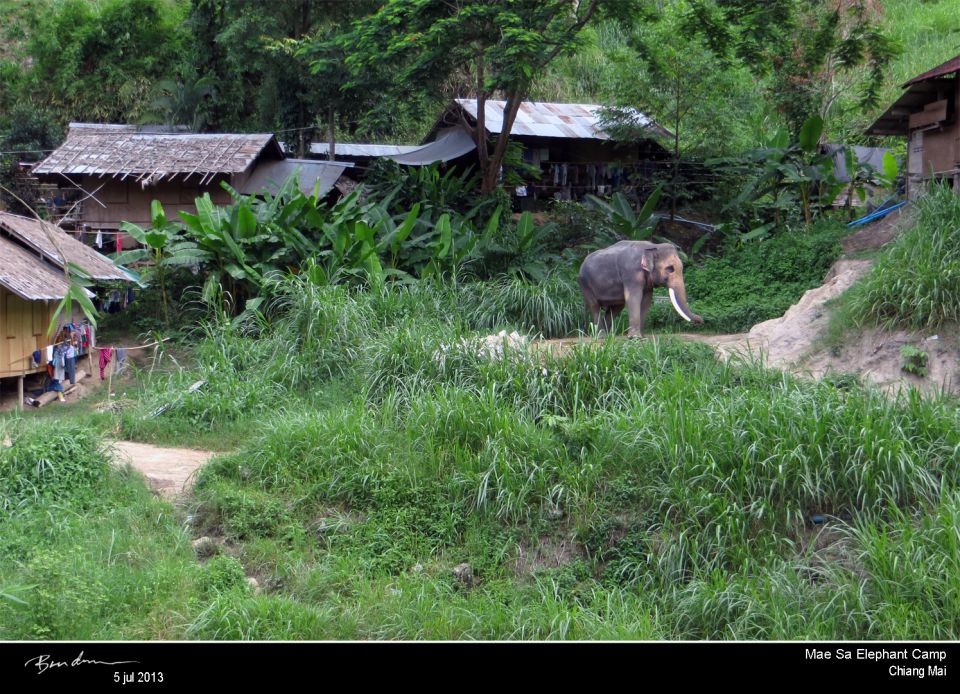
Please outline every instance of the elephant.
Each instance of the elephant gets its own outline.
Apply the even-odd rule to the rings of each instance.
[[[626,305],[629,318],[628,337],[641,337],[645,320],[652,301],[654,287],[668,287],[671,303],[679,315],[686,320],[702,325],[703,319],[687,307],[682,263],[674,246],[668,243],[656,244],[644,241],[624,240],[606,248],[590,253],[582,263],[578,278],[592,322],[602,332],[609,332],[616,317]]]

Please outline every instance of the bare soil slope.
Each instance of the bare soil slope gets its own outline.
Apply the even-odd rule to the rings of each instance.
[[[842,258],[831,268],[822,286],[809,291],[781,317],[757,324],[747,334],[712,336],[689,335],[685,337],[712,344],[725,358],[735,354],[761,354],[768,366],[819,379],[829,374],[854,374],[890,394],[908,387],[915,387],[928,394],[941,390],[960,392],[960,354],[957,335],[901,331],[889,332],[878,329],[867,330],[839,346],[826,347],[817,342],[828,322],[827,302],[841,294],[870,270],[873,261]],[[852,253],[875,249],[890,241],[912,222],[912,212],[898,210],[882,220],[869,225],[840,241],[845,252]],[[908,344],[928,353],[927,376],[922,378],[903,370],[900,348]]]

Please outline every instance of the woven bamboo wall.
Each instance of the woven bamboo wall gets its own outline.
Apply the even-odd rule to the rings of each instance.
[[[37,301],[29,302],[0,286],[0,377],[16,376],[37,371],[42,369],[30,369],[30,358],[33,351],[44,348],[47,342],[46,331],[57,304],[55,301]]]

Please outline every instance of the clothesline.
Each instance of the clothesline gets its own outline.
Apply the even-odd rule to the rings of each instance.
[[[128,351],[132,350],[143,349],[155,346],[167,341],[172,338],[167,337],[167,338],[144,345],[135,346],[131,347],[102,347],[98,346],[94,348],[101,351],[108,349],[113,350],[121,350]]]
[[[64,230],[68,233],[77,234],[86,234],[93,235],[97,234],[106,235],[114,235],[125,234],[130,235],[124,231],[107,230],[87,229],[85,230]]]

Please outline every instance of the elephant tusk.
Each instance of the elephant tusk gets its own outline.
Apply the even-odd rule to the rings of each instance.
[[[672,287],[668,289],[671,302],[674,308],[679,315],[683,318],[689,322],[692,322],[692,318],[687,315],[681,308],[676,298],[674,289]]]

